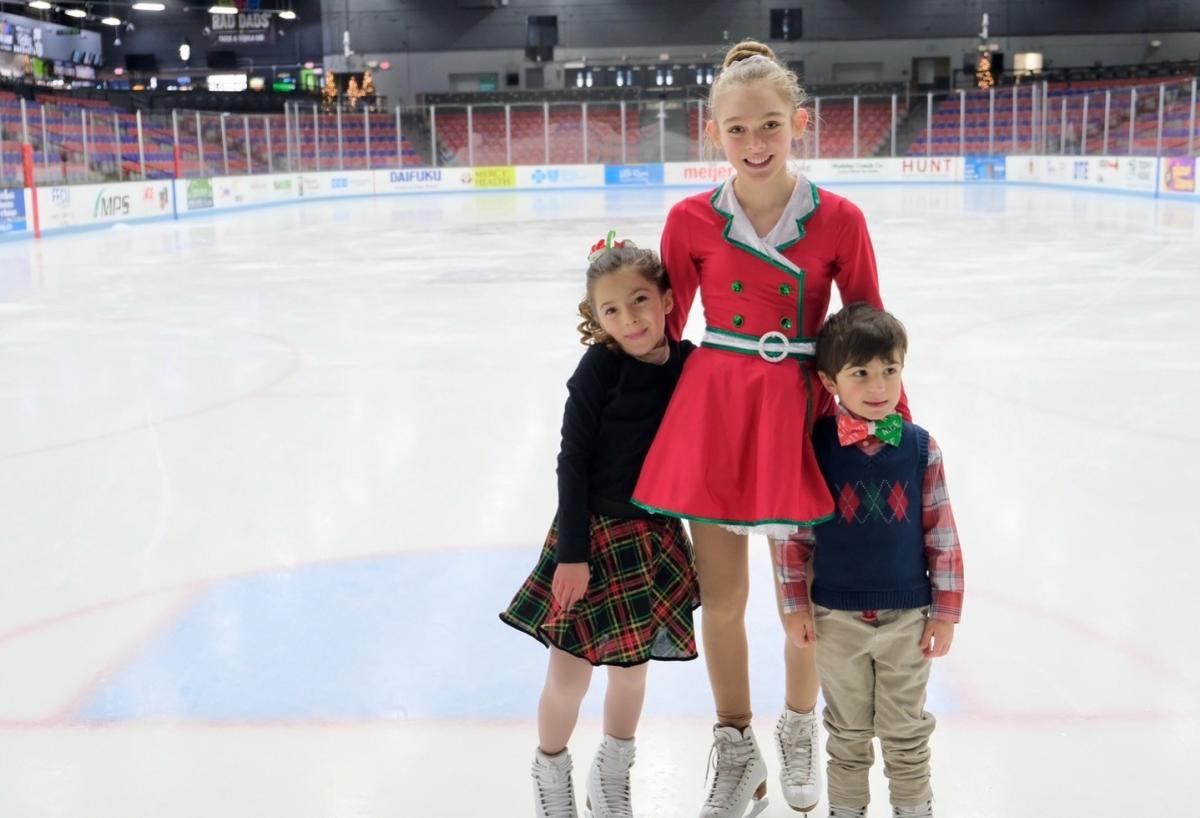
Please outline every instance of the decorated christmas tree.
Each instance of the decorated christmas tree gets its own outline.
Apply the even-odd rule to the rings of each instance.
[[[376,91],[371,71],[369,69],[364,71],[362,89],[362,95],[365,99],[367,105],[373,110],[376,108],[375,99]]]
[[[322,90],[322,99],[323,107],[327,112],[332,110],[337,106],[338,92],[336,79],[332,71],[325,72],[325,81]]]

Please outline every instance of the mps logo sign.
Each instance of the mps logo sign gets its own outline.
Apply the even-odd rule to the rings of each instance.
[[[93,218],[118,218],[130,215],[131,207],[129,195],[120,193],[108,194],[102,188],[97,195],[94,205],[93,212]]]

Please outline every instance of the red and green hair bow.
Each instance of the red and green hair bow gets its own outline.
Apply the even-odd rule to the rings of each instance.
[[[615,240],[616,230],[609,230],[605,237],[596,242],[591,248],[588,255],[588,259],[589,263],[593,263],[605,252],[610,249],[619,248],[636,248],[636,246],[631,240]]]

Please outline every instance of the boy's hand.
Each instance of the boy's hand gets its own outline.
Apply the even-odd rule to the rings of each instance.
[[[798,648],[804,649],[812,646],[816,642],[816,637],[811,606],[799,611],[783,614],[783,621],[785,632],[792,643]]]
[[[953,640],[955,623],[934,619],[928,619],[919,644],[926,659],[942,657],[948,654]]]
[[[586,592],[590,576],[589,565],[585,562],[579,563],[561,563],[557,565],[552,582],[552,591],[554,599],[563,611],[568,611]]]

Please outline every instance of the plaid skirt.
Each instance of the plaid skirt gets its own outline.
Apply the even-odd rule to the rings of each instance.
[[[589,516],[590,576],[586,594],[568,611],[562,611],[553,598],[552,589],[558,533],[557,520],[551,528],[535,568],[500,617],[502,621],[535,638],[596,665],[633,666],[652,660],[689,660],[697,657],[692,611],[700,604],[691,545],[679,519],[623,519],[594,514]]]

